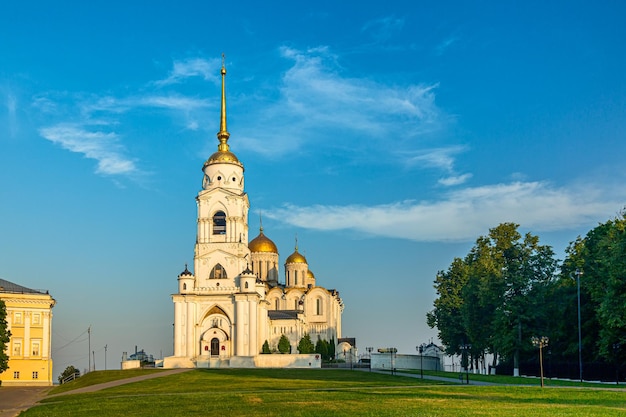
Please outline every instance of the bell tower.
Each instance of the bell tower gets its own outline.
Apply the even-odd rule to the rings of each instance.
[[[223,62],[221,70],[222,77],[220,130],[217,134],[218,142],[217,151],[210,156],[202,167],[203,174],[202,189],[196,198],[198,208],[197,231],[194,260],[194,269],[197,287],[227,286],[232,287],[236,286],[235,278],[247,267],[246,257],[250,254],[247,244],[248,240],[248,219],[249,201],[244,189],[244,166],[230,149],[228,142],[230,135],[227,128],[225,82],[226,70]]]

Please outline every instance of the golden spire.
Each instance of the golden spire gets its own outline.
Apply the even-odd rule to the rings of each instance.
[[[226,73],[225,64],[225,56],[226,55],[222,54],[222,66],[221,70],[222,82],[221,110],[220,131],[216,134],[220,142],[218,146],[218,150],[224,152],[229,151],[229,146],[227,143],[230,135],[227,129],[226,107],[225,84],[225,77]]]
[[[225,163],[237,165],[243,169],[243,165],[231,151],[230,153],[228,142],[230,135],[227,129],[225,83],[225,77],[226,73],[225,64],[225,55],[222,53],[222,69],[221,67],[222,83],[221,109],[220,130],[216,135],[219,141],[217,153],[216,152],[210,156],[203,166],[203,172],[207,166],[214,164],[220,164]]]

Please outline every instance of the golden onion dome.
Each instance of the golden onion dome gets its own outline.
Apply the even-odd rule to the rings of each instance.
[[[260,234],[250,242],[248,246],[251,252],[279,253],[277,247],[272,240],[265,236],[263,232],[263,228],[261,226],[260,230]]]
[[[314,274],[311,270],[307,270],[307,278],[314,279],[315,279],[315,275]]]
[[[296,248],[294,253],[289,256],[286,260],[285,262],[286,264],[295,263],[302,263],[307,264],[306,258],[301,254],[299,253],[297,248]]]
[[[235,154],[227,150],[225,151],[219,150],[210,156],[208,160],[205,162],[204,167],[211,164],[220,163],[228,163],[237,165],[242,167],[242,163],[238,159]]]

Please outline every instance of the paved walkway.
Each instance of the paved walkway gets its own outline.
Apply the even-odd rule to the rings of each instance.
[[[53,387],[0,387],[0,417],[15,417],[21,412],[33,406],[43,398],[51,398],[62,395],[85,393],[98,391],[104,389],[145,380],[162,377],[188,371],[191,369],[172,369],[140,376],[112,381],[76,389],[59,394],[51,395],[46,395]]]
[[[442,377],[430,375],[423,375],[423,379],[460,384],[466,384],[466,376],[464,373],[462,382],[459,378]],[[470,373],[469,381],[469,385],[493,386],[494,385],[504,385],[495,383],[479,381],[472,380]],[[394,375],[414,378],[418,379],[422,378],[420,374],[404,372],[400,371],[395,371]],[[370,370],[365,368],[358,369],[365,372],[372,372],[384,374],[391,375],[390,371],[386,370],[380,370],[374,369]]]
[[[44,397],[51,387],[0,387],[0,417],[12,417],[16,416],[21,412],[31,407]]]

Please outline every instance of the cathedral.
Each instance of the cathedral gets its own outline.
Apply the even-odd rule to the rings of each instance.
[[[203,165],[202,187],[197,196],[197,232],[192,273],[187,267],[178,277],[178,292],[172,295],[174,306],[174,355],[164,359],[164,368],[187,367],[258,367],[317,366],[321,363],[319,355],[313,355],[313,365],[310,358],[297,361],[299,355],[261,355],[269,351],[277,354],[279,341],[283,335],[289,340],[291,353],[297,354],[298,343],[305,334],[309,334],[313,343],[322,340],[336,344],[341,341],[341,317],[344,305],[337,291],[318,286],[305,256],[298,251],[297,242],[293,253],[286,258],[284,265],[284,284],[280,278],[279,252],[276,245],[265,233],[261,225],[258,236],[249,241],[248,214],[250,203],[244,188],[244,166],[230,149],[227,127],[225,84],[226,68],[222,66],[221,112],[217,151],[210,156]]]

